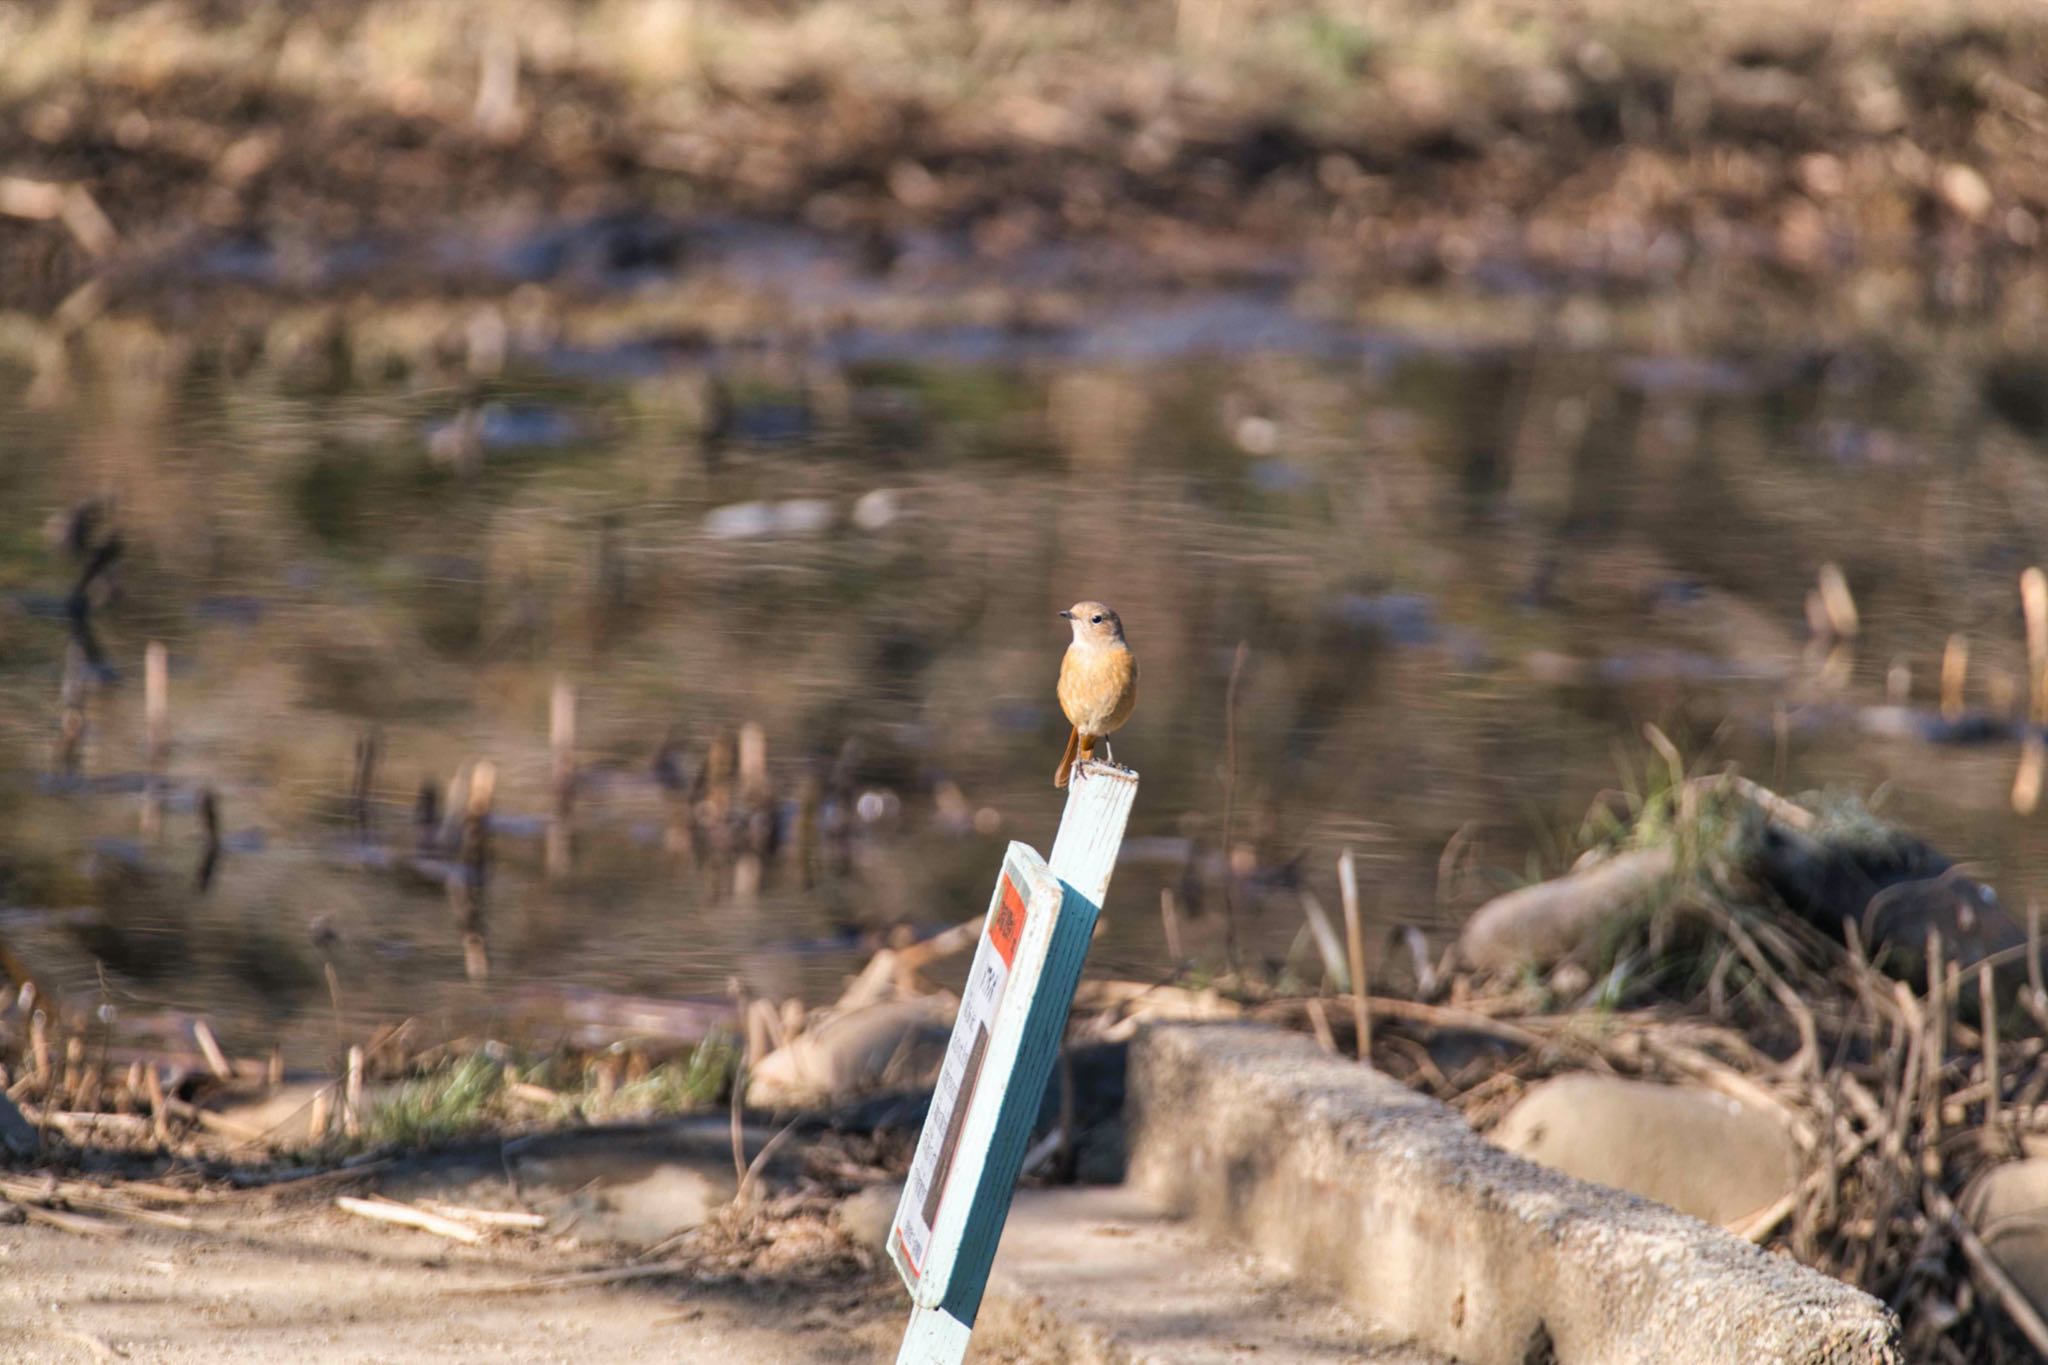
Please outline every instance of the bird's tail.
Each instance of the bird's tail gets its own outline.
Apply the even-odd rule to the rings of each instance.
[[[1071,729],[1069,738],[1054,777],[1055,788],[1065,788],[1068,784],[1072,767],[1079,753],[1081,738],[1078,728]]]

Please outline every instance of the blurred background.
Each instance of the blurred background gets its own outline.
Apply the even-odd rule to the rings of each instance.
[[[1356,852],[1380,976],[1408,983],[1488,895],[1568,866],[1591,819],[1663,771],[1647,722],[1699,772],[1730,764],[1779,791],[1853,791],[2024,903],[2048,869],[2014,716],[2029,692],[2018,575],[2048,554],[2042,217],[2048,203],[2048,9],[2018,0],[1815,7],[1580,0],[1137,0],[313,2],[14,0],[0,10],[0,934],[50,987],[130,1011],[204,1014],[230,1045],[324,1059],[340,1029],[744,992],[824,1003],[876,948],[978,913],[1004,841],[1051,842],[1062,605],[1095,596],[1117,607],[1143,664],[1143,698],[1116,751],[1146,779],[1092,969],[1125,978],[1220,960],[1227,901],[1249,958],[1280,979],[1303,961],[1302,891],[1334,905],[1336,851]]]

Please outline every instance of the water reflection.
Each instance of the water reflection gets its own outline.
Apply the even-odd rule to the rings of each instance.
[[[1419,925],[1437,939],[1492,888],[1558,861],[1591,801],[1640,770],[1645,720],[1701,761],[1735,760],[1766,782],[1886,789],[1896,815],[2023,898],[2044,850],[2010,805],[2026,665],[2014,586],[2048,512],[2034,441],[1983,408],[1969,373],[1909,372],[1872,357],[1658,358],[1433,346],[1302,322],[1240,298],[1057,332],[841,337],[819,345],[725,352],[656,337],[595,349],[489,334],[490,365],[371,355],[338,327],[271,334],[239,357],[129,336],[57,406],[30,407],[25,376],[0,378],[1,936],[51,983],[85,998],[208,1014],[231,1043],[318,1053],[370,1022],[445,1011],[497,1027],[546,987],[718,997],[736,977],[753,993],[827,998],[872,945],[976,910],[1004,839],[1048,843],[1056,817],[1058,606],[1086,596],[1113,602],[1145,660],[1146,695],[1118,748],[1146,777],[1094,971],[1151,976],[1166,968],[1159,895],[1177,895],[1191,956],[1214,959],[1223,878],[1242,878],[1251,947],[1277,965],[1298,948],[1301,885],[1334,903],[1335,853],[1351,846],[1381,926]],[[1823,561],[1843,565],[1862,624],[1848,650],[1811,650],[1803,605]],[[1238,641],[1250,645],[1240,702],[1235,851],[1220,849],[1226,676]],[[547,833],[565,788],[549,735],[558,681],[573,691],[573,842],[551,854]],[[167,646],[167,746],[153,780],[142,666],[147,641]],[[1934,712],[1945,641],[1969,638],[1966,718]],[[464,927],[488,939],[489,982],[465,981]],[[153,791],[161,828],[144,838],[141,804]],[[465,834],[485,764],[492,794]]]

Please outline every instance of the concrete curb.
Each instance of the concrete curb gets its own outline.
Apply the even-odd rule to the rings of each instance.
[[[1061,1365],[1450,1365],[1444,1357],[1392,1338],[1333,1299],[1157,1210],[1128,1186],[1019,1190],[980,1316],[970,1360]]]
[[[1897,1323],[1880,1303],[1859,1291],[1658,1204],[1546,1170],[1487,1144],[1451,1109],[1362,1067],[1326,1055],[1305,1037],[1251,1024],[1154,1025],[1133,1044],[1129,1084],[1131,1186],[1212,1231],[1245,1240],[1304,1280],[1327,1286],[1371,1320],[1470,1365],[1627,1365],[1654,1360],[1721,1365],[1897,1365]]]

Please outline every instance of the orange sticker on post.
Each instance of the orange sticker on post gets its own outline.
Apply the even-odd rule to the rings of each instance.
[[[1024,928],[1026,913],[1026,904],[1006,873],[1002,878],[997,907],[988,927],[988,936],[1007,967],[1014,967],[1017,948]]]

